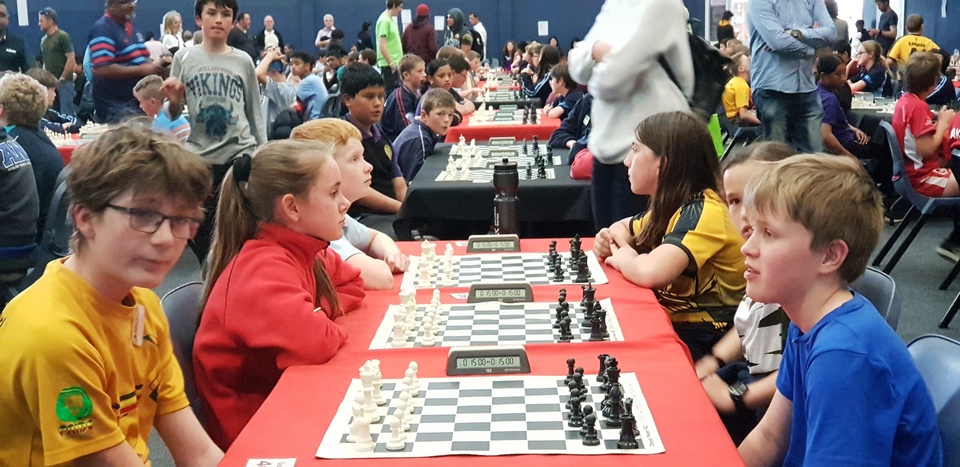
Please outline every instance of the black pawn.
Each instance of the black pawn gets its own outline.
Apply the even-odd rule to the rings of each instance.
[[[579,390],[577,383],[572,380],[568,384],[567,382],[567,387],[570,391],[570,395],[565,405],[566,409],[572,409],[573,399],[577,399],[579,403],[579,394],[576,398],[572,395],[575,390]]]
[[[534,134],[533,139],[533,150],[535,154],[539,154],[540,147],[539,146],[538,136]],[[532,116],[533,115],[537,115],[535,111],[531,111]]]
[[[586,389],[583,382],[583,377],[582,373],[575,372],[573,376],[572,381],[577,385],[578,393],[578,397],[582,403],[586,398]],[[577,368],[581,370],[583,368]]]
[[[636,421],[631,411],[633,402],[631,398],[626,398],[626,408],[620,419],[620,436],[617,445],[617,449],[639,449],[639,444],[636,439],[635,425]]]
[[[528,148],[527,143],[525,138],[522,143],[522,150],[524,155],[527,155],[528,153]]]
[[[529,161],[526,167],[526,178],[527,180],[531,180],[533,177],[532,167]]]
[[[553,280],[556,282],[561,282],[565,280],[565,278],[562,267],[561,262],[554,263],[554,275]]]
[[[558,304],[555,309],[555,321],[553,324],[553,328],[558,329],[561,321],[563,317],[563,312],[565,311],[562,305]]]
[[[571,326],[570,317],[565,317],[560,324],[560,342],[570,342],[573,337],[570,326]]]
[[[549,245],[550,251],[556,251],[557,242],[554,240],[552,241],[551,241]]]
[[[587,404],[582,407],[582,412],[585,420],[589,416],[594,414],[594,409],[591,404]],[[587,426],[585,423],[581,428],[579,433],[581,437],[585,436],[587,431]]]
[[[583,426],[583,414],[581,410],[580,390],[576,388],[571,391],[569,403],[571,410],[568,421],[568,426],[573,427],[579,427]]]
[[[566,360],[567,368],[568,372],[566,377],[564,380],[564,384],[569,384],[573,377],[575,373],[575,358],[569,358]]]
[[[600,444],[595,427],[597,419],[595,413],[591,413],[586,415],[584,420],[586,425],[586,431],[582,440],[582,444],[586,446],[596,446]]]
[[[551,165],[554,165],[554,156],[552,147],[548,146],[547,149],[546,155],[547,163]]]

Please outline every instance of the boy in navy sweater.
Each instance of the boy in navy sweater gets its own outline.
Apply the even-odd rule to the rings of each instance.
[[[424,94],[420,117],[402,131],[393,144],[397,152],[397,161],[405,180],[409,183],[415,176],[422,166],[425,159],[433,154],[435,146],[442,136],[446,134],[452,123],[456,104],[451,94],[443,89],[436,88]]]
[[[414,118],[419,97],[419,91],[426,77],[424,61],[418,56],[406,53],[400,61],[399,70],[401,74],[402,84],[388,94],[384,108],[384,114],[381,121],[384,132],[391,140],[395,140],[404,128],[410,125]]]

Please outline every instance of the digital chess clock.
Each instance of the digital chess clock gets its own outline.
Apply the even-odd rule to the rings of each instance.
[[[498,301],[507,303],[524,302],[529,302],[533,300],[532,289],[529,283],[473,283],[470,287],[467,298],[467,303],[475,303],[491,301]]]
[[[513,137],[494,137],[489,139],[488,144],[490,146],[509,146],[515,144],[517,138]]]
[[[505,252],[520,252],[520,242],[519,237],[515,234],[505,234],[501,235],[471,235],[468,239],[466,253],[482,253]]]
[[[471,346],[469,347],[454,347],[449,350],[447,362],[447,376],[531,373],[528,357],[523,346]]]
[[[518,151],[509,149],[491,149],[487,157],[500,159],[507,158],[509,159],[518,157]]]

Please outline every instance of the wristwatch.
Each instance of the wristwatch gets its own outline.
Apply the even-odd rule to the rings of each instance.
[[[802,33],[798,30],[794,29],[790,29],[789,34],[793,37],[799,40],[800,39],[802,38]]]
[[[738,381],[729,386],[729,391],[730,397],[736,408],[738,413],[748,412],[749,410],[745,404],[743,399],[749,388],[748,386],[741,381]]]

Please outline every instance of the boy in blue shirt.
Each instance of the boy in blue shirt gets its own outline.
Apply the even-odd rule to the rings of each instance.
[[[413,122],[421,88],[426,78],[425,64],[422,58],[412,54],[405,54],[400,61],[399,70],[401,77],[401,86],[390,92],[386,99],[382,121],[383,130],[388,137],[395,140],[403,130]]]
[[[764,417],[738,449],[747,465],[847,465],[938,466],[943,464],[942,443],[932,399],[904,344],[867,299],[847,287],[863,273],[883,227],[883,208],[880,195],[869,176],[853,158],[818,155],[799,155],[786,159],[750,181],[744,191],[744,227],[747,239],[742,249],[746,266],[747,296],[759,302],[780,304],[791,321],[776,384],[778,388]]]
[[[134,94],[139,102],[140,107],[148,117],[153,119],[152,128],[156,131],[173,135],[179,141],[185,143],[190,135],[190,125],[185,116],[181,115],[175,119],[171,120],[167,113],[162,111],[164,104],[164,97],[161,89],[163,81],[158,75],[152,75],[139,80],[134,89]]]
[[[433,154],[435,146],[448,131],[453,121],[456,103],[450,93],[440,88],[436,88],[429,91],[423,96],[420,117],[404,129],[393,143],[397,153],[397,162],[403,174],[404,179],[409,183],[415,176],[422,166],[426,158]]]
[[[303,116],[305,121],[318,119],[329,95],[326,87],[321,77],[312,72],[316,61],[309,53],[302,51],[295,51],[290,55],[291,74],[300,79],[297,85],[297,97],[304,106],[305,110]]]

